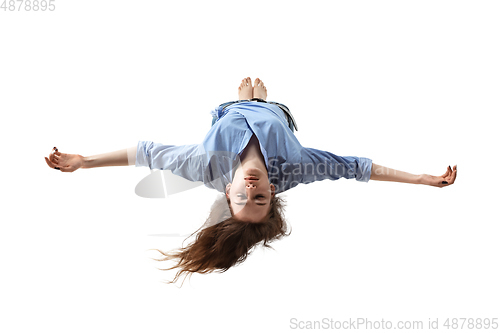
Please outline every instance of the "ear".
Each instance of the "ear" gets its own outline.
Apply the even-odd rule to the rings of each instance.
[[[275,196],[275,188],[274,184],[270,184],[271,194],[271,196]]]
[[[231,183],[228,183],[226,186],[226,198],[230,199],[229,198],[229,194],[231,186]]]

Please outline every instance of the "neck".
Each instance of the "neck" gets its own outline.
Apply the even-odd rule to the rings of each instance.
[[[240,156],[241,166],[244,167],[256,167],[262,170],[266,170],[265,161],[263,156],[261,152],[259,142],[255,135],[252,135],[251,139],[243,151]]]

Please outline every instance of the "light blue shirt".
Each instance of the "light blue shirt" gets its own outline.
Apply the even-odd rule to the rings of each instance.
[[[254,133],[257,137],[268,172],[269,180],[276,188],[276,193],[284,192],[300,184],[305,184],[326,179],[333,180],[344,178],[366,182],[370,179],[372,162],[369,158],[350,156],[338,156],[327,151],[303,147],[289,128],[287,120],[283,112],[278,106],[273,104],[252,101],[232,104],[223,110],[220,106],[211,113],[219,118],[208,132],[202,143],[189,145],[165,145],[148,141],[139,141],[137,147],[136,166],[147,166],[151,169],[170,170],[174,174],[192,181],[201,181],[208,187],[224,192],[227,184],[232,182],[232,176],[239,163],[239,157]]]

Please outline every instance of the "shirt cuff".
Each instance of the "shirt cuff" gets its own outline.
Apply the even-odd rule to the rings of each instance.
[[[221,118],[221,114],[223,109],[222,105],[219,106],[213,110],[210,111],[210,113],[212,116],[213,117],[217,117],[215,118],[219,119]]]
[[[359,181],[364,182],[368,182],[371,176],[372,162],[372,160],[368,158],[360,157],[359,159],[358,172],[356,176],[356,180]]]
[[[151,141],[139,141],[137,147],[137,151],[135,165],[136,167],[145,166],[150,167],[150,162],[151,158],[149,154],[149,151],[154,143]]]

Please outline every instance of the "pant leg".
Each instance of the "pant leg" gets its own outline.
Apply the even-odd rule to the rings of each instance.
[[[291,129],[292,133],[296,131],[294,130],[298,130],[298,127],[294,118],[288,107],[283,104],[277,102],[269,101],[267,102],[269,103],[277,105],[278,105],[285,115],[287,119],[289,128]]]
[[[285,113],[286,116],[288,121],[288,125],[290,129],[294,134],[295,130],[291,117],[289,117],[289,115]]]
[[[278,105],[283,111],[287,119],[288,125],[293,134],[295,132],[295,128],[294,119],[290,116],[291,112],[289,110],[285,105],[275,102],[268,102],[270,103]],[[231,104],[233,104],[238,102],[240,101],[234,101],[230,102],[224,103],[219,106],[223,108]],[[212,121],[211,126],[212,126],[217,122],[218,118],[218,117],[214,115],[212,119]]]
[[[216,110],[222,111],[228,106],[235,103],[237,103],[240,101],[230,101],[232,102],[227,102],[220,105],[219,106]],[[212,126],[217,122],[218,118],[218,116],[217,115],[213,115],[212,122],[211,126]]]

